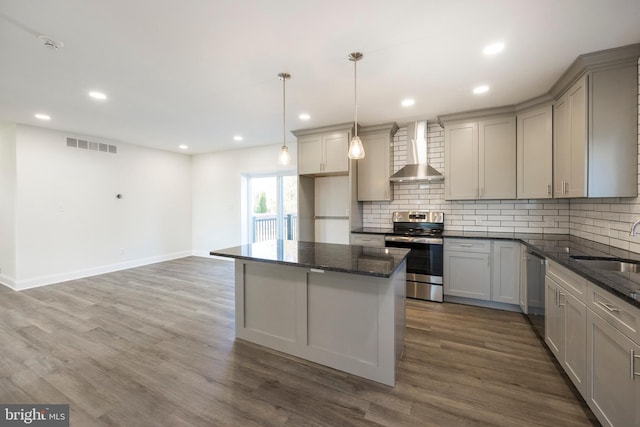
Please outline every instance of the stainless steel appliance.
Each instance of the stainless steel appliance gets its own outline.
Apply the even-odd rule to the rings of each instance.
[[[439,302],[443,302],[443,244],[442,233],[444,229],[444,213],[440,212],[419,211],[393,212],[393,232],[385,235],[385,247],[407,248],[411,250],[407,258],[406,281],[406,293],[407,297]]]
[[[527,315],[534,328],[544,341],[545,335],[545,282],[544,284],[546,270],[545,260],[546,259],[527,249],[526,256],[526,289]]]

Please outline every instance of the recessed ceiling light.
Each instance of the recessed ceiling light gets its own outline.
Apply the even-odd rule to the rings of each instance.
[[[485,85],[481,85],[474,88],[473,91],[474,94],[483,94],[489,91],[489,86]]]
[[[299,119],[302,120],[308,120],[310,119],[310,115],[306,113],[303,113],[299,115]]]
[[[91,91],[90,93],[89,91],[89,96],[97,100],[105,100],[107,99],[107,95],[101,92],[95,91]]]
[[[496,54],[500,52],[504,49],[505,46],[503,42],[497,42],[487,46],[483,49],[483,53],[486,55],[492,55]]]
[[[243,137],[239,135],[237,135],[232,138],[236,141],[242,141],[243,139]]]
[[[188,148],[188,146],[184,144],[180,144],[182,145],[179,145],[179,148],[183,150],[189,149]]]
[[[47,121],[51,119],[52,118],[48,115],[46,114],[38,113],[34,115],[34,117],[40,120],[44,120]]]
[[[413,99],[404,99],[403,101],[402,99],[401,105],[405,107],[411,106],[415,104],[415,100]]]

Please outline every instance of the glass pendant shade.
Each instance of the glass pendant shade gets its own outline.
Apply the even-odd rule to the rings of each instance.
[[[359,136],[354,136],[351,141],[349,146],[348,157],[355,160],[364,158],[365,156],[364,148],[361,140]]]
[[[291,161],[291,157],[287,147],[288,146],[284,145],[281,147],[281,151],[278,160],[279,165],[285,166],[289,165]]]
[[[354,160],[363,159],[365,156],[365,151],[361,140],[357,133],[358,133],[357,112],[358,114],[357,89],[357,63],[363,56],[363,54],[359,52],[354,52],[349,55],[349,60],[354,63],[354,104],[355,109],[354,130],[354,135],[351,140],[348,152],[348,158]]]

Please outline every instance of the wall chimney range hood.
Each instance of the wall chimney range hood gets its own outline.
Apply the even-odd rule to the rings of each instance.
[[[389,180],[393,182],[418,181],[442,181],[445,177],[431,166],[427,164],[427,141],[426,137],[427,121],[419,121],[417,122],[409,123],[407,127],[407,164],[390,177]]]

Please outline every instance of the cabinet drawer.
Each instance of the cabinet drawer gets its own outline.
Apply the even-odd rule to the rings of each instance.
[[[461,239],[444,239],[444,250],[447,251],[473,252],[476,253],[487,253],[487,254],[491,252],[491,240]]]
[[[350,243],[353,245],[365,246],[374,247],[384,247],[385,245],[384,235],[364,234],[356,234],[352,233],[351,236]]]
[[[629,338],[637,343],[640,343],[640,309],[629,304],[607,291],[594,284],[589,282],[588,303],[589,308]]]
[[[568,292],[585,304],[587,303],[587,285],[588,281],[584,278],[574,273],[562,266],[554,262],[549,260],[547,267],[547,275],[551,276],[556,282]]]

